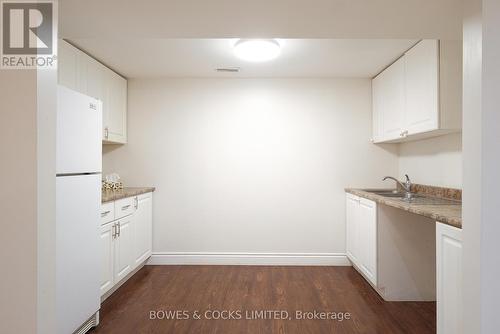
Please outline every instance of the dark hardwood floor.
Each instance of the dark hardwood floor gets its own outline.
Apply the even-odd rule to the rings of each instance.
[[[296,333],[300,334],[313,333],[416,333],[420,334],[436,332],[435,302],[384,302],[362,277],[352,267],[234,266],[146,266],[103,303],[101,310],[101,323],[91,334],[162,333]],[[350,313],[350,320],[295,320],[296,310],[324,312],[345,312]],[[249,320],[244,312],[261,310],[285,310],[291,319],[267,319]],[[160,317],[164,315],[155,311],[177,311],[188,311],[179,315],[180,319],[189,315],[189,319],[166,320],[150,319],[150,311]],[[205,315],[217,317],[217,311],[239,311],[242,319],[222,320],[205,319]],[[201,316],[200,320],[192,319],[193,311],[198,311]],[[233,313],[234,318],[238,317],[238,313]],[[216,311],[205,314],[207,310]]]

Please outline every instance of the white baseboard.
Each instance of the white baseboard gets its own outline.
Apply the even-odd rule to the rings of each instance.
[[[352,266],[345,253],[223,253],[201,252],[155,252],[151,257],[146,265],[269,265],[312,266]]]

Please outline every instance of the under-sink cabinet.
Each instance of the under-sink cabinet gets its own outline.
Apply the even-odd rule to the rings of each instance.
[[[152,250],[152,192],[117,200],[111,202],[103,203],[101,209],[101,278],[101,296],[105,295],[106,293],[119,284],[131,273],[141,265],[151,256]]]
[[[346,193],[346,253],[353,266],[381,296],[385,301],[434,301],[436,297],[436,252],[435,223],[432,219],[414,214],[392,207],[380,204],[376,202],[350,193]]]
[[[462,314],[462,232],[460,228],[437,222],[431,218],[407,212],[401,209],[378,203],[346,192],[346,253],[355,268],[381,296],[385,301],[437,301],[437,334],[460,334],[463,323]]]
[[[346,196],[346,217],[347,221],[346,232],[347,255],[356,268],[375,286],[377,283],[377,245],[376,240],[377,236],[376,232],[377,224],[377,209],[376,202],[347,193]]]

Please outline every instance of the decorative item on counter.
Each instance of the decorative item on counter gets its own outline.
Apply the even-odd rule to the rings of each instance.
[[[104,180],[102,180],[102,190],[110,191],[123,189],[123,184],[120,180],[120,176],[116,173],[114,173],[106,175]]]

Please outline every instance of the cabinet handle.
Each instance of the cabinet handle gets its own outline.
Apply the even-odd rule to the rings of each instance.
[[[115,222],[112,226],[112,239],[115,239],[116,237],[116,224]]]
[[[135,200],[135,209],[138,209],[138,198],[136,195]]]
[[[118,229],[117,236],[120,237],[121,233],[121,224],[122,223],[118,222]]]
[[[108,127],[105,127],[104,131],[104,135],[105,139],[108,139],[109,133]]]
[[[125,205],[127,206],[123,206],[121,209],[122,211],[126,210],[131,206],[129,205]]]
[[[101,213],[101,217],[103,217],[109,214],[111,212],[109,210]]]

